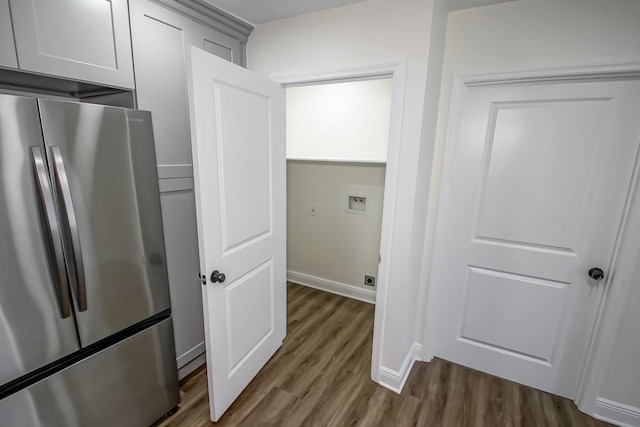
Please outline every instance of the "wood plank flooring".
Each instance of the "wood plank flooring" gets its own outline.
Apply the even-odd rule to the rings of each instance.
[[[372,305],[294,284],[288,284],[288,325],[287,336],[282,346],[215,426],[382,426],[386,427],[425,426],[608,426],[580,412],[571,401],[437,359],[429,363],[416,362],[401,396],[370,381],[370,364],[374,310]],[[202,369],[183,380],[181,387],[182,404],[176,414],[161,421],[157,426],[210,426],[206,378],[206,371]]]

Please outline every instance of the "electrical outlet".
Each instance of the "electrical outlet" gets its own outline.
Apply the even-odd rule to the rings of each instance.
[[[375,280],[376,280],[374,276],[371,276],[365,275],[364,280],[364,285],[374,287],[375,285]]]

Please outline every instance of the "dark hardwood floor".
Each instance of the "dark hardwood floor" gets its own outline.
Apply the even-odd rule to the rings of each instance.
[[[608,425],[581,413],[571,401],[437,359],[429,363],[416,363],[400,396],[370,381],[370,363],[374,309],[372,305],[297,285],[288,284],[288,327],[287,336],[282,346],[215,426],[382,426],[600,426]],[[184,380],[181,387],[182,402],[177,413],[161,422],[158,426],[199,426],[210,425],[205,369],[201,369]]]

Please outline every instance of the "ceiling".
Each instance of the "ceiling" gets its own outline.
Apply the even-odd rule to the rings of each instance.
[[[204,0],[209,3],[237,17],[254,25],[312,12],[333,8],[360,2],[364,0]]]
[[[366,0],[204,0],[207,2],[243,20],[255,25],[312,12],[338,7],[361,2]],[[500,3],[515,0],[446,0],[447,5],[451,11]]]

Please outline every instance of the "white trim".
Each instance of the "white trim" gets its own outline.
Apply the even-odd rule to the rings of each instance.
[[[287,270],[287,281],[299,284],[305,286],[339,295],[372,304],[375,304],[376,292],[373,290],[366,289],[343,283],[330,280],[298,272]]]
[[[502,72],[479,74],[468,74],[459,76],[466,87],[479,86],[498,85],[518,83],[530,83],[550,81],[559,81],[582,80],[588,81],[599,80],[604,80],[612,78],[638,77],[640,74],[640,62],[636,61],[630,62],[616,62],[597,64],[592,64],[558,67],[543,68],[512,72]]]
[[[206,353],[202,353],[194,359],[189,362],[182,367],[178,369],[178,377],[180,381],[190,374],[200,367],[205,364],[206,360]]]
[[[615,283],[602,295],[595,324],[591,334],[590,343],[575,400],[579,408],[584,412],[596,416],[596,412],[616,423],[623,422],[614,417],[624,414],[620,405],[597,397],[598,388],[602,385],[611,349],[624,315],[625,304],[633,278],[635,261],[640,253],[636,243],[640,238],[640,190],[638,186],[638,161],[636,165],[622,222],[619,232],[612,264],[615,271]],[[457,159],[457,143],[462,121],[464,101],[468,87],[552,81],[594,81],[640,77],[640,62],[621,62],[553,68],[538,69],[516,72],[455,76],[452,90],[450,111],[445,146],[445,151],[434,244],[432,268],[429,281],[430,290],[435,285],[433,272],[440,252],[438,248],[445,244],[443,231],[450,203],[453,176],[455,175]],[[428,298],[428,304],[423,339],[424,346],[423,356],[426,361],[436,353],[432,340],[435,335],[437,327],[430,318],[432,298]],[[636,420],[634,425],[640,425]]]
[[[343,68],[320,71],[305,72],[292,74],[271,75],[269,78],[285,86],[316,84],[320,84],[333,81],[362,80],[366,80],[383,77],[391,77],[395,78],[395,72],[400,68],[404,68],[406,60],[398,60],[384,63],[354,67]]]
[[[360,159],[356,160],[352,159],[322,159],[314,158],[292,157],[287,157],[287,161],[306,162],[322,163],[355,164],[362,164],[385,165],[387,161]]]
[[[626,312],[628,296],[636,282],[637,266],[636,261],[640,255],[640,249],[637,244],[640,239],[640,149],[636,157],[636,162],[628,197],[623,215],[622,223],[619,229],[613,259],[611,263],[614,282],[606,290],[600,302],[594,327],[590,339],[590,343],[580,383],[575,401],[579,408],[585,413],[595,413],[597,405],[599,389],[603,384],[611,354]]]
[[[173,165],[158,165],[157,167],[158,179],[164,179],[187,178],[193,178],[193,169],[192,164],[175,164]]]
[[[390,269],[391,263],[391,250],[393,238],[393,227],[395,216],[397,187],[402,129],[402,124],[406,75],[406,60],[402,59],[396,61],[349,68],[336,69],[317,72],[270,76],[270,78],[284,85],[309,84],[340,80],[374,78],[384,76],[390,76],[392,80],[391,116],[389,126],[389,137],[386,167],[381,231],[380,252],[381,258],[378,269],[378,278],[374,324],[371,369],[371,377],[373,381],[380,382],[380,374],[382,367],[382,356],[384,345],[383,335],[385,328]]]
[[[418,343],[414,343],[406,355],[399,371],[395,371],[389,368],[383,367],[380,368],[379,377],[379,384],[384,387],[398,394],[400,394],[416,361],[420,360],[420,356],[422,352],[422,346]]]
[[[186,191],[194,191],[194,178],[190,178],[173,178],[161,179],[158,181],[159,185],[159,191],[162,196],[162,193],[166,193]]]
[[[635,407],[623,404],[606,399],[600,398],[596,398],[595,407],[593,414],[594,418],[623,427],[635,427],[640,426],[640,408]]]
[[[176,359],[178,368],[181,368],[199,356],[205,353],[205,342],[203,341],[181,355]]]

